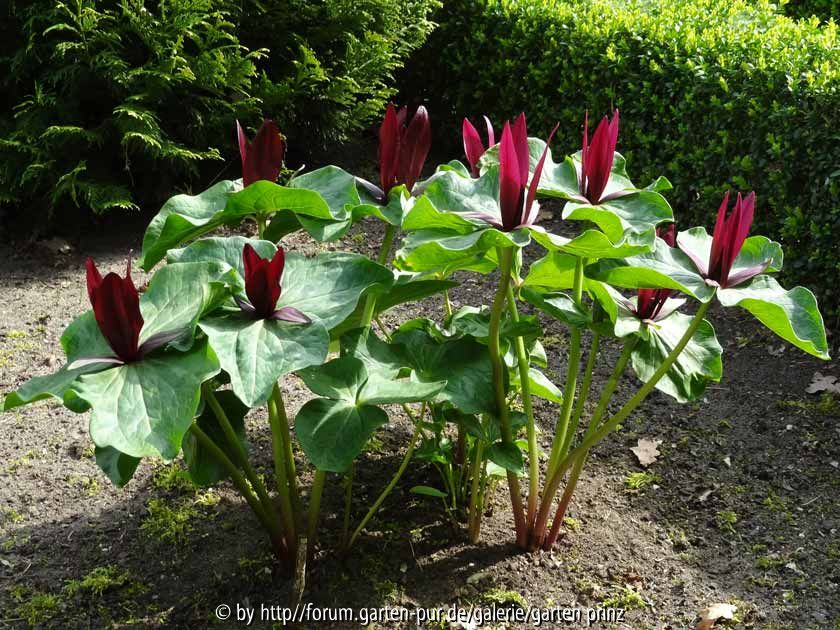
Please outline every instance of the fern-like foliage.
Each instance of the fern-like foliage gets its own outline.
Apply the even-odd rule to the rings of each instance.
[[[0,12],[0,106],[0,176],[0,204],[14,208],[39,207],[51,215],[73,205],[99,213],[114,209],[154,208],[175,190],[203,184],[222,168],[217,162],[228,159],[231,177],[236,177],[233,123],[236,117],[256,127],[263,116],[275,118],[294,147],[311,147],[345,137],[375,121],[393,92],[392,74],[423,41],[433,26],[427,18],[439,0],[7,0]]]

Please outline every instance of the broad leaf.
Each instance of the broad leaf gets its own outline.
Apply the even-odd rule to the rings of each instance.
[[[61,336],[60,342],[67,358],[67,365],[63,366],[58,372],[44,376],[33,377],[16,391],[6,395],[2,410],[9,410],[15,407],[52,397],[61,401],[72,411],[80,413],[86,411],[89,405],[78,399],[72,390],[72,386],[81,375],[97,372],[106,367],[102,364],[90,364],[69,371],[66,366],[74,361],[85,357],[111,355],[112,351],[99,330],[92,311],[88,311],[74,320]]]
[[[671,248],[661,239],[657,237],[654,251],[622,260],[602,260],[586,268],[585,272],[588,277],[619,287],[630,288],[667,288],[680,291],[703,302],[709,301],[714,293],[714,287],[710,286],[699,273],[689,257],[677,248]]]
[[[156,456],[170,461],[180,450],[183,436],[193,420],[199,400],[201,383],[219,372],[219,362],[206,343],[199,343],[186,353],[171,352],[148,357],[142,361],[113,368],[80,377],[73,387],[77,395],[91,406],[90,434],[95,444],[101,447],[110,446],[132,457]]]
[[[114,448],[109,446],[103,447],[95,446],[95,457],[96,463],[114,485],[118,487],[123,487],[130,481],[142,459],[125,454]]]
[[[323,397],[308,402],[298,413],[295,423],[295,431],[307,456],[319,470],[342,472],[347,469],[376,429],[387,422],[388,415],[376,405],[413,402],[433,398],[444,386],[444,382],[429,383],[420,381],[413,377],[397,378],[400,362],[398,349],[391,350],[382,342],[362,339],[357,334],[349,337],[348,341],[364,360],[347,354],[322,366],[299,371],[299,375],[313,392]]]
[[[657,389],[671,396],[681,403],[696,399],[704,392],[708,381],[719,381],[722,374],[722,366],[721,359],[722,349],[715,336],[714,329],[708,321],[704,320],[674,364],[656,385]],[[636,345],[631,354],[631,363],[637,375],[643,382],[647,382],[678,343],[690,325],[693,317],[676,312],[666,318],[653,324],[646,325],[646,334],[640,334]]]
[[[727,307],[738,306],[753,314],[757,319],[775,334],[808,353],[822,359],[829,359],[828,348],[823,320],[818,308],[816,298],[811,291],[803,287],[796,287],[786,291],[772,276],[760,275],[745,284],[719,290],[717,294],[721,304]]]
[[[222,368],[229,376],[232,388],[241,401],[249,407],[253,407],[267,400],[277,379],[287,373],[322,363],[327,356],[329,345],[329,334],[323,323],[316,318],[304,325],[276,320],[253,319],[237,311],[203,320],[198,324],[208,337],[209,343],[217,355]]]
[[[189,431],[184,437],[182,445],[184,458],[192,481],[199,486],[213,485],[228,476],[227,471],[195,437]],[[248,444],[245,435],[245,426],[244,419],[249,410],[235,395],[232,391],[222,390],[215,393],[218,402],[224,411],[242,446],[247,449]],[[196,422],[200,429],[233,461],[238,461],[238,454],[230,443],[216,416],[209,405],[205,403],[203,409]]]
[[[515,473],[521,475],[524,467],[524,463],[522,453],[515,443],[507,443],[499,441],[492,444],[487,451],[487,457],[490,461],[504,469]]]
[[[146,292],[140,298],[140,308],[144,319],[144,323],[140,339],[141,343],[155,334],[172,331],[183,331],[184,336],[172,343],[180,349],[187,349],[192,343],[194,330],[199,318],[222,302],[228,295],[224,285],[221,281],[226,270],[224,266],[215,262],[195,262],[163,267],[155,273]]]
[[[230,195],[237,190],[241,190],[241,182],[227,181],[219,182],[198,195],[177,195],[169,199],[149,224],[144,235],[141,253],[138,263],[146,272],[166,256],[167,251],[212,229],[218,224],[214,220],[217,214],[223,211]]]
[[[588,327],[592,321],[592,312],[575,303],[572,297],[562,292],[549,292],[545,293],[526,286],[521,292],[523,299],[547,314],[571,327],[580,328]]]
[[[398,330],[393,337],[394,342],[405,345],[409,363],[420,380],[428,382],[446,381],[445,388],[437,395],[437,400],[449,402],[464,413],[494,413],[496,408],[492,381],[492,369],[486,347],[467,337],[457,339],[438,341],[426,330],[418,328],[415,324],[409,323]]]

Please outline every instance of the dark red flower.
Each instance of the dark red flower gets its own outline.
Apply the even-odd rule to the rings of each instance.
[[[751,192],[745,199],[738,193],[733,211],[726,217],[730,195],[727,191],[719,208],[712,238],[711,250],[706,260],[701,253],[692,250],[684,243],[679,243],[680,248],[690,257],[700,274],[709,281],[723,288],[734,286],[748,280],[764,271],[771,261],[767,260],[760,263],[739,269],[733,273],[732,268],[749,233],[754,216],[755,200],[755,193]]]
[[[243,260],[245,275],[245,290],[249,302],[236,298],[241,310],[256,319],[273,319],[282,320],[294,323],[310,323],[310,319],[298,310],[292,307],[286,307],[276,310],[276,305],[282,293],[281,282],[285,264],[285,253],[283,248],[278,248],[272,260],[262,259],[250,244],[246,244],[243,251]]]
[[[243,183],[246,187],[255,181],[264,180],[275,182],[280,172],[284,157],[285,145],[283,138],[278,128],[272,120],[267,119],[263,123],[253,141],[249,142],[241,125],[237,120],[237,129],[239,148],[242,165]]]
[[[585,117],[582,146],[581,163],[581,171],[579,179],[579,193],[592,204],[597,204],[604,200],[603,193],[607,185],[613,164],[619,129],[619,110],[615,109],[612,122],[605,116],[597,127],[590,145],[588,134],[588,112]]]
[[[479,168],[478,164],[479,160],[486,150],[495,144],[495,133],[491,122],[487,116],[484,116],[488,138],[488,143],[486,147],[484,145],[477,130],[467,118],[464,118],[462,126],[462,133],[464,149],[467,161],[470,167],[471,174],[475,177],[479,176]]]
[[[391,189],[398,185],[405,185],[410,192],[421,173],[431,145],[431,131],[429,117],[426,108],[420,105],[411,120],[407,121],[407,108],[396,109],[393,104],[389,104],[379,132],[380,183],[384,201]]]
[[[502,133],[499,156],[499,198],[502,222],[498,227],[506,231],[511,231],[521,227],[533,225],[536,219],[538,207],[534,202],[549,146],[557,127],[550,134],[543,153],[534,170],[530,185],[528,187],[530,156],[525,115],[521,113],[512,126],[506,122]]]
[[[128,260],[125,279],[113,272],[109,273],[103,278],[92,259],[88,258],[86,262],[87,290],[99,329],[113,351],[115,356],[90,357],[75,361],[69,366],[71,369],[94,363],[107,363],[120,364],[141,360],[145,355],[180,336],[184,330],[162,332],[154,335],[143,343],[139,344],[140,333],[144,322],[140,309],[138,292],[131,278],[131,259]]]
[[[644,288],[638,290],[635,308],[635,312],[639,319],[651,321],[656,321],[665,317],[674,311],[678,303],[674,308],[664,309],[663,308],[668,300],[675,291],[668,289],[661,289]],[[675,223],[669,223],[666,227],[657,229],[657,235],[668,244],[669,247],[674,247],[676,240],[676,230]]]

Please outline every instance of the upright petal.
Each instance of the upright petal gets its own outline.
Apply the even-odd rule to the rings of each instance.
[[[712,243],[709,257],[707,274],[710,278],[720,282],[726,238],[726,216],[730,194],[727,190],[719,208],[713,233]]]
[[[505,230],[514,230],[521,222],[521,206],[524,183],[521,179],[518,158],[511,131],[510,124],[506,122],[502,134],[499,157],[499,185],[500,207],[502,218],[502,223]]]
[[[102,277],[95,264],[92,258],[88,257],[86,261],[86,277],[89,300],[93,303],[94,297],[94,293],[102,283]]]
[[[530,168],[530,157],[527,132],[527,127],[526,118],[524,113],[520,113],[514,122],[512,129],[513,144],[516,150],[520,174],[520,181],[523,186],[527,182]]]
[[[672,222],[661,227],[657,228],[657,236],[664,240],[669,247],[675,247],[676,243],[676,222]]]
[[[388,193],[396,184],[397,173],[399,165],[400,139],[401,134],[396,109],[393,104],[389,103],[382,123],[379,130],[379,154],[380,176],[380,185],[386,198]]]
[[[246,164],[243,170],[243,182],[246,186],[255,181],[264,180],[275,182],[281,169],[285,151],[285,144],[281,134],[275,123],[268,118],[263,123],[254,139],[248,148]]]
[[[471,174],[475,177],[479,176],[478,162],[485,150],[477,131],[470,121],[465,117],[462,126],[462,132],[463,144],[466,158],[470,168]]]
[[[527,197],[525,201],[523,214],[524,216],[523,225],[532,225],[536,221],[537,207],[534,203],[548,151],[552,140],[559,126],[558,122],[551,132],[546,142],[545,148],[535,168],[531,182],[528,189]]]
[[[614,154],[617,137],[617,118],[615,124],[611,124],[606,115],[597,127],[588,150],[586,169],[583,173],[586,179],[585,184],[586,190],[585,194],[590,203],[596,204],[600,201],[609,179],[614,158]]]
[[[246,170],[246,166],[249,144],[250,144],[243,128],[238,120],[236,121],[237,137],[242,168],[243,176]]]
[[[483,117],[486,125],[488,137],[488,148],[489,148],[496,144],[495,137],[494,129],[491,122],[489,118],[485,115]]]
[[[736,203],[736,210],[733,218],[737,219],[732,226],[730,238],[727,249],[727,257],[725,261],[726,275],[728,278],[729,272],[743,245],[749,233],[754,218],[755,198],[755,193],[753,191],[743,200],[739,192]]]
[[[581,160],[581,171],[578,178],[579,190],[580,194],[586,197],[586,190],[587,174],[589,158],[588,120],[588,109],[585,114],[582,139]]]
[[[420,176],[431,145],[431,128],[428,113],[425,107],[419,106],[404,133],[401,141],[400,154],[400,164],[398,174],[398,183],[404,184],[410,192]]]
[[[139,358],[138,347],[139,337],[143,322],[139,306],[139,296],[130,276],[124,279],[115,273],[108,273],[94,292],[92,302],[95,318],[102,333],[117,356],[125,362],[133,361]]]
[[[283,274],[285,257],[283,248],[279,248],[271,260],[267,260],[260,257],[250,244],[246,244],[243,250],[243,261],[245,269],[245,289],[251,308],[239,304],[242,311],[259,318],[269,318],[273,315],[276,305],[281,293],[280,280]]]

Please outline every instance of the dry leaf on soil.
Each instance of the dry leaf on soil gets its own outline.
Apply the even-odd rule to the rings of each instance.
[[[637,446],[630,449],[637,457],[641,466],[647,467],[656,462],[659,455],[658,447],[662,442],[662,440],[650,440],[642,438],[638,440]]]
[[[696,630],[710,630],[718,620],[723,619],[730,620],[734,618],[737,607],[731,604],[725,603],[717,603],[711,605],[700,612],[700,621],[696,627]]]
[[[815,372],[811,382],[806,389],[806,393],[830,392],[840,394],[840,383],[836,376],[824,375],[819,372]]]

